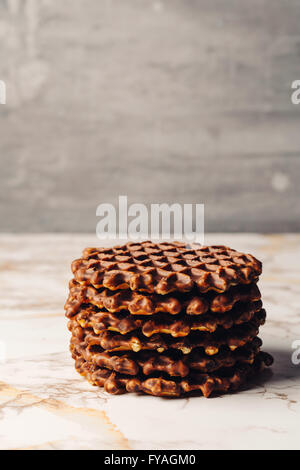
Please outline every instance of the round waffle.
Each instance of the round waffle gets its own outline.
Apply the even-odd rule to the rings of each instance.
[[[76,370],[83,376],[93,385],[104,387],[105,391],[111,394],[118,394],[128,392],[142,392],[148,394],[157,396],[176,397],[192,392],[197,392],[202,393],[205,397],[209,397],[213,393],[225,393],[236,390],[242,386],[252,375],[262,370],[264,367],[272,364],[272,359],[270,355],[260,352],[256,357],[252,364],[239,364],[232,368],[224,368],[214,373],[206,374],[195,372],[184,378],[166,378],[163,376],[149,378],[142,375],[133,377],[120,374],[107,369],[98,367],[86,361],[82,357],[78,357],[75,362]]]
[[[91,363],[97,367],[109,369],[122,374],[134,376],[140,374],[147,376],[155,374],[159,372],[173,376],[186,377],[193,370],[197,370],[205,373],[212,372],[224,367],[232,367],[237,363],[245,363],[252,364],[263,342],[257,337],[252,341],[241,348],[239,348],[232,352],[229,348],[223,347],[219,353],[212,357],[207,355],[202,351],[198,349],[187,355],[180,353],[170,353],[160,354],[155,351],[143,351],[136,353],[131,352],[124,354],[109,353],[99,347],[95,350],[87,348],[85,343],[80,341],[77,337],[72,337],[70,347],[74,359],[81,357],[87,362]]]
[[[76,281],[85,285],[92,285],[97,288],[105,287],[111,290],[126,289],[143,292],[154,293],[165,295],[171,292],[188,292],[195,288],[200,292],[207,292],[211,290],[219,292],[224,292],[232,286],[240,284],[248,284],[256,281],[261,273],[261,263],[251,255],[241,253],[224,246],[215,246],[187,245],[179,242],[161,243],[153,243],[148,241],[140,243],[129,243],[122,246],[111,248],[91,248],[84,250],[82,258],[72,263],[72,270]]]
[[[260,292],[256,284],[244,285],[236,286],[221,294],[217,294],[213,292],[203,295],[192,292],[188,294],[162,296],[155,294],[143,294],[128,290],[114,292],[107,289],[97,289],[88,285],[82,285],[74,280],[72,280],[69,285],[70,292],[65,307],[67,317],[71,318],[78,313],[83,304],[91,304],[101,309],[105,309],[113,314],[124,310],[129,312],[133,315],[151,315],[162,312],[174,315],[184,312],[189,315],[199,315],[204,314],[210,311],[214,313],[224,313],[230,311],[237,302],[250,302],[260,300],[261,296]]]
[[[105,330],[99,334],[95,334],[91,328],[81,328],[76,321],[70,321],[68,326],[73,335],[82,340],[84,339],[87,343],[87,347],[98,346],[109,352],[118,351],[132,351],[137,352],[143,350],[155,350],[160,353],[172,349],[181,351],[185,354],[189,354],[194,349],[200,347],[204,348],[206,354],[211,355],[217,354],[221,345],[227,345],[232,351],[239,347],[243,346],[254,338],[258,334],[259,326],[265,322],[265,311],[262,309],[254,315],[251,321],[231,328],[227,330],[223,328],[219,328],[213,333],[194,331],[187,336],[179,339],[165,334],[155,334],[148,338],[141,333],[131,334],[122,335],[111,331]]]
[[[90,306],[82,306],[78,313],[73,319],[83,328],[92,328],[95,334],[99,334],[104,330],[108,330],[117,332],[123,335],[138,329],[147,337],[160,333],[169,334],[174,337],[182,337],[186,336],[192,331],[206,331],[212,333],[219,327],[226,329],[230,328],[234,325],[238,325],[249,321],[254,317],[255,313],[261,310],[262,306],[262,301],[257,302],[239,303],[230,311],[222,315],[216,315],[211,313],[199,316],[195,316],[179,315],[174,318],[172,315],[161,313],[155,315],[150,319],[144,316],[140,317],[134,316],[129,313],[112,313],[105,311],[99,311],[96,307]]]
[[[261,295],[256,283],[261,272],[261,263],[251,255],[241,253],[224,246],[211,246],[189,245],[177,242],[163,243],[131,243],[111,248],[87,248],[82,257],[72,263],[73,279],[69,285],[70,292],[65,307],[69,330],[72,334],[70,346],[76,369],[94,385],[103,386],[108,393],[142,392],[158,396],[180,396],[195,391],[200,392],[206,397],[214,393],[223,393],[239,388],[249,376],[273,362],[271,356],[260,351],[262,343],[258,337],[259,327],[265,322],[266,314],[262,306]]]

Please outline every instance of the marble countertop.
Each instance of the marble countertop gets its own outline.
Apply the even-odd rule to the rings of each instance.
[[[118,396],[111,396],[90,385],[75,372],[73,362],[68,351],[69,334],[64,316],[63,307],[67,294],[68,281],[71,277],[70,264],[86,246],[100,245],[95,236],[79,235],[0,235],[0,449],[243,449],[300,449],[300,365],[293,364],[292,357],[297,340],[300,349],[300,235],[206,234],[206,243],[224,244],[253,254],[264,262],[264,271],[259,284],[268,316],[266,325],[262,327],[260,335],[264,342],[264,349],[274,356],[275,362],[271,373],[266,373],[249,388],[239,393],[211,399],[197,397],[182,399],[168,399],[129,394]]]

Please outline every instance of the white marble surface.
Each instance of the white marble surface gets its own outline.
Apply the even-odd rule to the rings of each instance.
[[[266,449],[300,449],[300,365],[292,365],[292,342],[300,339],[300,262],[300,235],[247,235],[214,234],[206,236],[206,243],[222,243],[254,254],[265,263],[260,283],[268,319],[260,334],[264,342],[264,350],[271,352],[276,359],[271,373],[267,373],[248,389],[237,394],[209,399],[198,397],[183,399],[162,399],[154,397],[133,395],[111,396],[91,386],[76,373],[68,351],[69,334],[64,317],[63,307],[67,292],[67,284],[70,277],[70,261],[79,256],[84,246],[99,245],[95,237],[80,235],[0,235],[0,346],[6,344],[6,360],[0,364],[0,449]]]

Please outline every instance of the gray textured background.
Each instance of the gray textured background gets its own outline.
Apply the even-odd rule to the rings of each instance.
[[[205,202],[207,231],[300,231],[299,193],[300,159],[300,107],[291,103],[291,82],[300,78],[300,0],[163,0],[0,0],[0,78],[7,83],[7,105],[0,105],[0,231],[94,231],[96,226],[96,206],[102,202],[116,202],[118,194],[128,195],[130,202]]]

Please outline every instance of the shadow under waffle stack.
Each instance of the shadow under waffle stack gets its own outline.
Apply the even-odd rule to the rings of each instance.
[[[186,245],[178,242],[161,243],[144,242],[128,244],[112,248],[91,248],[84,250],[82,258],[72,263],[73,278],[69,284],[70,292],[65,307],[69,330],[72,334],[70,347],[76,370],[94,385],[101,386],[109,393],[142,392],[158,396],[180,396],[196,390],[207,397],[214,393],[223,393],[240,388],[250,377],[262,370],[265,365],[270,366],[274,360],[270,355],[261,351],[262,341],[258,338],[259,328],[265,322],[266,314],[262,307],[261,294],[256,284],[261,273],[261,263],[252,256],[243,254],[223,246]]]

